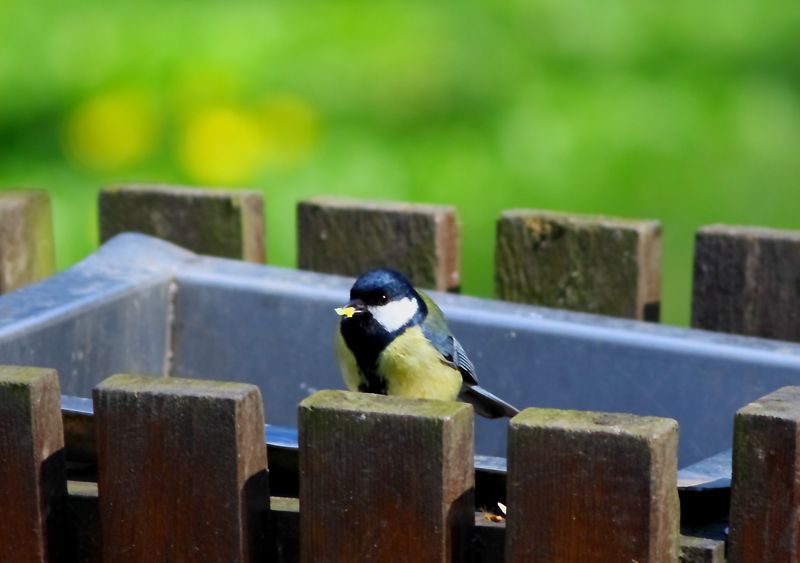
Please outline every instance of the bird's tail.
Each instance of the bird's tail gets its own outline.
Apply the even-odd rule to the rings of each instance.
[[[459,399],[472,404],[477,414],[491,419],[505,417],[513,417],[520,411],[511,405],[478,385],[464,385],[459,395]]]

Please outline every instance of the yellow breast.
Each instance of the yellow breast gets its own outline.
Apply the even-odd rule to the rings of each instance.
[[[389,395],[444,400],[455,400],[461,388],[462,378],[459,371],[446,363],[440,353],[427,339],[417,325],[408,329],[394,339],[381,354],[379,358],[379,371],[386,381]]]
[[[350,391],[358,391],[359,386],[363,378],[354,356],[347,346],[339,330],[335,331],[335,349],[342,374],[345,384]]]

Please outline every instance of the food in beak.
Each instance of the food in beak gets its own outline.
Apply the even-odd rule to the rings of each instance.
[[[345,306],[334,309],[338,316],[343,316],[347,318],[351,318],[356,312],[355,307],[351,306]]]

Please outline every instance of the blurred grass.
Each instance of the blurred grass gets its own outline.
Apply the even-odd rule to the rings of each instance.
[[[800,4],[786,0],[757,4],[737,0],[656,4],[611,1],[539,0],[501,3],[467,0],[456,5],[415,1],[193,2],[184,1],[121,3],[0,0],[0,186],[41,186],[50,190],[54,201],[59,268],[67,267],[96,247],[96,192],[101,187],[115,182],[144,181],[262,187],[267,201],[269,261],[285,266],[295,263],[294,203],[300,198],[321,193],[456,204],[463,222],[464,292],[491,295],[494,223],[502,208],[532,207],[661,219],[665,228],[663,321],[683,325],[688,319],[693,233],[698,225],[721,222],[797,228],[800,123]]]

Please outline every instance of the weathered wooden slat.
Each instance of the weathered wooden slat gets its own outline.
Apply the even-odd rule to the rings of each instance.
[[[502,563],[504,560],[505,544],[505,522],[494,522],[486,519],[484,513],[476,513],[472,537],[471,537],[469,546],[470,550],[470,556],[465,560],[473,563]]]
[[[543,409],[527,409],[510,422],[507,493],[508,509],[506,544],[506,560],[510,563],[563,562],[673,562],[677,560],[679,512],[677,490],[677,423],[670,419],[629,415]]]
[[[710,330],[800,342],[800,231],[719,225],[701,228],[696,234],[692,312],[692,327]]]
[[[268,505],[268,491],[265,450],[263,440],[263,404],[258,388],[247,384],[121,375],[114,375],[94,389],[103,559],[120,563],[148,561],[224,561],[234,563],[259,560],[263,553],[263,533]]]
[[[466,544],[473,521],[473,417],[471,407],[462,403],[416,400],[340,391],[321,391],[303,401],[299,411],[300,452],[301,557],[304,562],[341,562],[366,561],[379,562],[464,561]]]
[[[797,477],[800,470],[800,387],[784,387],[744,407],[737,412],[734,423],[733,467],[731,498],[729,560],[733,563],[753,562],[764,563],[797,561],[800,553],[800,482]]]
[[[96,472],[96,457],[95,430],[92,405],[91,401],[69,396],[62,396],[62,410],[67,461],[80,463],[82,479],[93,479]],[[279,497],[297,497],[299,492],[297,434],[296,428],[290,428],[266,425],[265,429],[267,454],[270,478],[270,493]],[[480,456],[475,458],[476,506],[492,506],[497,502],[505,502],[505,459]]]
[[[75,547],[75,563],[102,563],[100,522],[97,484],[93,482],[68,481],[68,505],[69,517],[68,528],[72,536],[71,540]],[[261,560],[273,563],[297,563],[299,559],[299,503],[297,498],[271,497],[269,523],[266,529],[268,537],[266,550],[267,556]],[[204,519],[204,514],[186,514],[181,517],[189,520],[196,518]]]
[[[67,529],[71,536],[69,540],[74,554],[74,562],[79,563],[103,563],[101,545],[100,519],[97,492],[97,484],[94,482],[68,481],[68,489],[67,507],[69,518]]]
[[[80,563],[101,563],[99,548],[99,518],[97,514],[97,484],[69,481],[69,496],[70,516],[76,525],[70,529],[77,529],[78,556],[75,560]],[[272,497],[270,503],[268,554],[266,560],[275,563],[295,563],[299,562],[300,534],[300,515],[298,498]],[[465,560],[474,563],[504,563],[504,553],[505,523],[488,521],[482,513],[476,513],[473,534],[469,544],[469,554]],[[724,563],[724,541],[699,537],[680,535],[680,563]]]
[[[315,197],[299,203],[297,210],[298,236],[298,264],[300,269],[351,276],[356,276],[371,268],[390,267],[406,275],[415,285],[446,291],[458,290],[460,283],[460,237],[456,210],[450,206],[357,200],[332,197]]]
[[[681,535],[680,540],[680,563],[725,563],[725,542],[721,540]]]
[[[19,563],[42,563],[66,560],[64,537],[64,503],[66,496],[66,483],[64,446],[60,406],[59,380],[55,370],[29,367],[0,366],[0,561]]]
[[[495,259],[495,285],[497,297],[505,300],[614,316],[655,321],[659,319],[660,295],[661,227],[658,221],[624,219],[570,214],[539,210],[519,209],[503,212],[498,220]]]
[[[52,215],[49,196],[45,191],[31,191],[0,192],[0,294],[9,292],[20,287],[51,275],[55,269]]]
[[[172,242],[200,254],[229,258],[261,263],[265,262],[263,199],[261,193],[253,190],[196,188],[161,185],[126,185],[102,190],[99,197],[99,214],[100,236],[102,242],[122,232],[133,231],[155,236]]]
[[[298,563],[300,559],[300,527],[299,502],[297,498],[271,497],[271,504],[268,548],[269,560],[274,563]]]

